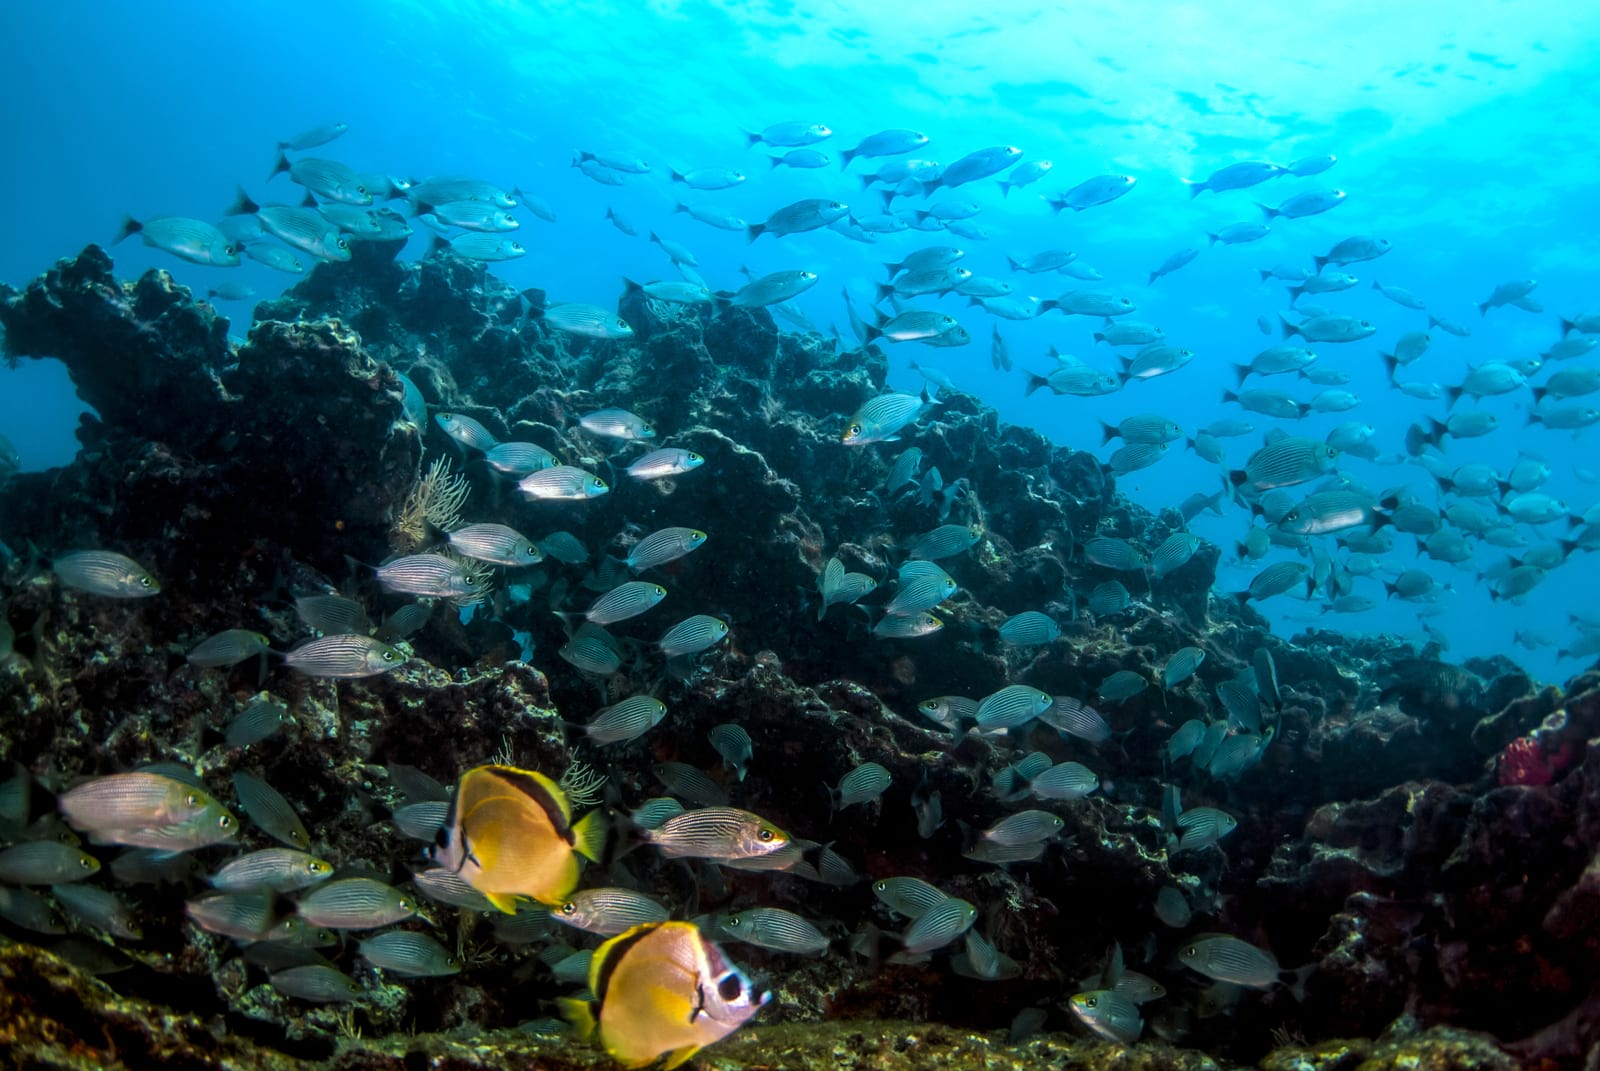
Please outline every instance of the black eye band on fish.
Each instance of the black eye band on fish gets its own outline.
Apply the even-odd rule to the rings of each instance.
[[[697,982],[695,988],[695,1000],[688,1017],[687,1021],[691,1024],[695,1023],[699,1016],[705,1012],[705,995],[703,986]]]

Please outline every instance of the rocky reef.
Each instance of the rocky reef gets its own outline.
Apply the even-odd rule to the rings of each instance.
[[[17,475],[0,487],[0,606],[16,640],[0,664],[0,760],[19,762],[35,783],[30,822],[76,779],[168,761],[193,769],[224,800],[237,770],[260,774],[299,811],[318,854],[345,870],[405,884],[421,855],[389,818],[406,796],[393,771],[411,766],[444,783],[494,755],[553,775],[580,759],[608,775],[608,804],[623,811],[664,792],[653,769],[677,761],[707,772],[739,805],[836,852],[867,878],[918,875],[979,908],[978,929],[1017,965],[1014,976],[986,982],[953,972],[948,954],[897,964],[868,881],[840,887],[780,874],[684,866],[635,849],[585,879],[644,891],[684,917],[762,904],[814,919],[835,942],[822,958],[728,946],[775,994],[756,1022],[699,1058],[721,1066],[1176,1068],[1589,1067],[1600,1052],[1600,674],[1541,689],[1507,660],[1448,665],[1391,637],[1273,636],[1253,610],[1211,593],[1220,550],[1209,545],[1161,581],[1095,564],[1082,545],[1100,535],[1152,549],[1184,525],[1177,508],[1154,515],[1122,499],[1107,468],[954,393],[904,434],[952,493],[888,493],[884,482],[903,445],[841,446],[845,417],[883,388],[887,361],[816,335],[779,331],[767,311],[623,300],[631,341],[586,340],[548,328],[541,293],[521,294],[448,251],[402,263],[393,244],[364,243],[349,264],[322,264],[284,297],[258,305],[246,338],[165,271],[119,282],[105,253],[92,246],[18,291],[0,286],[0,318],[10,359],[59,358],[87,404],[77,459],[66,469]],[[387,977],[339,947],[328,955],[363,987],[356,1001],[318,1006],[282,994],[228,942],[184,922],[183,887],[117,884],[99,877],[138,907],[141,940],[48,933],[0,917],[0,1041],[29,1066],[593,1067],[609,1064],[599,1051],[536,1031],[564,992],[538,953],[557,942],[595,943],[556,924],[508,941],[490,917],[430,904],[432,929],[467,965],[450,978]],[[577,538],[589,560],[505,575],[491,601],[467,613],[437,607],[398,671],[361,681],[313,680],[263,657],[226,670],[194,668],[184,654],[220,629],[251,628],[285,651],[305,634],[293,598],[331,590],[391,611],[371,568],[398,550],[409,498],[435,457],[449,457],[470,483],[462,516]],[[961,587],[932,637],[877,639],[862,609],[838,605],[818,619],[817,578],[828,558],[884,580],[915,535],[947,522],[982,526],[979,543],[943,564]],[[586,678],[556,654],[567,636],[553,609],[581,609],[640,535],[673,524],[709,532],[705,548],[652,574],[670,593],[664,609],[616,627],[626,657],[608,680]],[[1064,826],[1040,861],[998,866],[965,858],[971,834],[1013,811],[990,787],[1009,762],[1035,750],[1091,767],[1102,790],[1084,799],[1043,804]],[[401,373],[434,408],[474,417],[499,438],[532,442],[609,480],[612,493],[585,503],[527,502],[434,425],[407,419]],[[1248,669],[1270,651],[1279,689],[1261,762],[1227,779],[1166,759],[1173,730],[1218,708],[1215,689]],[[1013,682],[1096,702],[1114,734],[1096,745],[1036,722],[1006,737],[952,733],[917,713],[919,701],[946,694],[981,697]],[[1088,1039],[1066,1007],[1114,943],[1167,989],[1135,1046]],[[1313,963],[1302,1002],[1285,986],[1222,995],[1173,960],[1188,934],[1223,931],[1273,951],[1285,969]],[[659,441],[704,456],[703,468],[657,483],[623,476],[630,454],[577,429],[576,416],[608,405],[631,408],[656,426]],[[45,566],[58,553],[92,547],[127,553],[161,579],[158,598],[113,601],[62,588]],[[635,742],[597,749],[578,728],[606,700],[648,692],[668,703],[668,719]],[[1176,782],[1186,807],[1222,807],[1239,827],[1219,844],[1177,853],[1162,820],[1163,785]],[[730,640],[671,673],[652,642],[665,625],[695,612],[730,622]],[[263,743],[229,747],[222,729],[263,687],[287,704],[291,724]],[[881,801],[834,810],[829,786],[869,759],[893,777]],[[748,731],[755,754],[744,780],[726,772],[706,730],[731,721]],[[997,626],[1022,610],[1046,611],[1062,635],[1033,649],[1002,643]],[[1128,609],[1097,618],[1084,610],[1094,587],[1115,578],[1136,595]],[[1206,652],[1196,675],[1164,689],[1160,667],[1184,646]],[[1181,929],[1157,921],[1157,895],[1178,888],[1195,914]],[[1157,682],[1118,702],[1093,697],[1120,670]],[[1019,1012],[1043,1009],[1043,1035],[1007,1038]]]

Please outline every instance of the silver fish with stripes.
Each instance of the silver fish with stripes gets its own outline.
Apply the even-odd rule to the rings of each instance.
[[[1040,719],[1062,733],[1076,737],[1092,744],[1101,744],[1112,736],[1111,728],[1103,716],[1090,705],[1076,698],[1067,696],[1055,696],[1051,707],[1040,714]]]
[[[560,462],[552,453],[536,444],[518,441],[495,443],[484,452],[485,462],[498,472],[514,479],[520,479],[532,473],[557,466]]]
[[[52,562],[52,571],[63,584],[74,589],[111,598],[141,598],[160,594],[161,585],[144,567],[132,559],[117,552],[101,550],[88,550],[63,555]]]
[[[296,615],[308,630],[322,635],[351,634],[364,634],[369,632],[372,626],[363,604],[356,601],[336,594],[299,596],[295,600]]]
[[[780,908],[754,907],[716,917],[717,926],[728,937],[774,951],[797,954],[820,954],[827,950],[831,942],[813,923],[794,913]]]
[[[614,936],[638,925],[665,921],[671,916],[667,908],[643,894],[625,888],[604,887],[580,890],[549,913],[551,918],[574,928],[603,936]]]
[[[1030,610],[1014,615],[1000,625],[998,631],[1000,640],[1008,646],[1021,647],[1042,646],[1053,642],[1060,634],[1060,628],[1050,616],[1042,612]]]
[[[548,500],[579,501],[602,496],[610,490],[608,484],[598,476],[573,466],[558,465],[531,473],[520,480],[517,485],[519,491],[530,500]]]
[[[955,897],[946,897],[924,910],[906,930],[902,937],[905,953],[918,955],[941,948],[953,942],[971,927],[976,918],[977,908],[969,902]]]
[[[703,456],[693,451],[677,448],[661,448],[642,455],[625,470],[630,477],[642,480],[655,480],[681,475],[700,467],[705,461]]]
[[[656,437],[656,429],[642,418],[627,410],[618,408],[607,408],[584,414],[578,418],[578,425],[592,434],[629,441],[647,440]]]
[[[929,613],[921,612],[907,615],[886,615],[873,627],[872,632],[876,637],[893,639],[917,638],[933,634],[943,628],[943,620]]]
[[[837,604],[852,604],[875,589],[877,585],[876,579],[865,574],[849,572],[838,558],[830,558],[818,578],[818,589],[822,600],[818,612],[818,620],[822,619],[830,607]]]
[[[1154,579],[1162,579],[1189,562],[1198,550],[1202,542],[1199,537],[1184,531],[1171,533],[1158,547],[1151,559],[1151,569]]]
[[[669,629],[661,637],[657,644],[668,658],[701,653],[725,639],[729,633],[729,627],[724,621],[710,615],[700,614],[688,618]]]
[[[449,532],[446,539],[455,552],[473,560],[512,567],[536,564],[544,559],[544,553],[528,538],[509,526],[488,522],[469,525]]]
[[[652,696],[633,696],[599,710],[585,727],[586,736],[594,743],[602,745],[628,742],[638,738],[658,724],[667,715],[667,706]]]
[[[630,550],[625,561],[630,570],[637,572],[673,561],[685,556],[702,546],[708,538],[706,533],[697,529],[682,527],[669,527],[652,532],[639,540]]]
[[[315,963],[281,969],[269,974],[268,983],[272,988],[288,996],[317,1003],[340,1003],[357,999],[362,993],[361,987],[351,978],[330,965]]]
[[[722,861],[747,859],[770,855],[788,847],[791,841],[787,833],[754,813],[729,807],[705,807],[688,811],[667,820],[655,829],[645,831],[642,837],[669,858],[698,858]]]
[[[263,653],[268,649],[270,641],[265,635],[244,629],[228,629],[208,637],[189,652],[185,659],[192,665],[210,668],[231,666]]]
[[[979,727],[985,729],[1007,729],[1021,727],[1036,719],[1053,704],[1053,697],[1029,685],[1015,684],[1006,686],[984,698],[975,712],[974,717]]]
[[[357,945],[358,954],[369,963],[385,971],[405,977],[438,977],[458,974],[462,965],[454,954],[429,935],[417,931],[392,930],[361,941]]]
[[[908,876],[896,876],[875,881],[872,888],[874,895],[891,910],[912,919],[919,918],[933,907],[949,898],[943,891],[922,879]]]
[[[837,788],[829,791],[834,809],[839,810],[853,805],[875,801],[884,793],[892,782],[891,773],[879,763],[869,761],[858,765],[841,779]]]
[[[599,676],[609,676],[620,668],[622,659],[617,641],[602,627],[586,623],[557,652],[559,656],[584,673]]]
[[[708,739],[723,761],[724,768],[732,772],[739,781],[744,780],[753,756],[753,743],[747,731],[741,726],[731,723],[723,723],[713,726],[707,733]]]
[[[910,557],[915,559],[938,560],[956,555],[969,549],[981,539],[983,534],[982,528],[977,525],[964,526],[951,524],[942,526],[912,539],[906,547]]]
[[[933,402],[928,394],[916,395],[892,393],[876,397],[863,404],[849,420],[841,436],[841,442],[847,445],[860,445],[897,440],[900,431],[919,417]]]
[[[233,774],[233,787],[241,808],[257,827],[275,839],[297,850],[304,851],[310,847],[309,833],[291,804],[262,778],[241,769]]]
[[[336,880],[319,885],[299,900],[295,911],[305,923],[333,930],[372,929],[402,921],[416,915],[416,906],[412,899],[400,890],[370,878],[356,877]]]
[[[1176,651],[1169,657],[1162,670],[1162,683],[1164,688],[1170,689],[1190,678],[1204,661],[1207,655],[1201,648],[1186,646]]]
[[[958,589],[955,580],[939,569],[939,575],[923,575],[901,580],[901,585],[884,609],[888,616],[904,616],[930,610],[955,595]]]
[[[482,423],[471,417],[455,412],[440,412],[435,415],[435,421],[447,436],[462,446],[479,452],[486,453],[498,445],[498,440]]]
[[[406,663],[408,657],[397,648],[369,636],[336,634],[312,640],[288,652],[284,657],[286,665],[307,676],[346,679],[357,679],[393,671]]]
[[[641,615],[657,605],[667,594],[666,589],[660,585],[644,581],[627,581],[597,597],[585,612],[569,616],[583,618],[596,625],[607,625]]]
[[[543,310],[542,319],[549,327],[560,332],[598,339],[625,339],[634,336],[634,329],[619,316],[595,305],[582,303],[567,303],[550,306]]]
[[[295,892],[326,880],[334,873],[331,864],[304,851],[285,848],[268,848],[249,853],[229,861],[208,879],[213,888],[231,891],[266,889],[279,893]]]
[[[486,596],[488,586],[483,576],[461,561],[441,554],[423,553],[397,558],[379,567],[375,573],[381,587],[387,592],[414,595],[425,598],[442,598],[464,603],[477,602]]]

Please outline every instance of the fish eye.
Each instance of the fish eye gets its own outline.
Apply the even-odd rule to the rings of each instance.
[[[1098,998],[1092,997],[1087,997],[1084,1001],[1084,1006],[1091,1009],[1096,1007],[1098,1003]]]
[[[395,660],[396,655],[393,650],[385,650],[382,654],[383,661],[390,662]]]
[[[742,925],[740,916],[735,915],[728,918],[726,925],[734,927]]]
[[[87,871],[94,869],[97,865],[95,860],[86,854],[80,856],[79,861],[80,868]]]
[[[337,242],[337,246],[342,250],[348,250],[349,246],[347,240],[340,238]]]
[[[307,867],[308,871],[312,874],[321,874],[327,872],[331,869],[329,865],[322,861],[318,860],[312,860]]]
[[[743,993],[743,983],[738,975],[729,973],[718,982],[718,993],[723,1000],[730,1002],[739,998]]]
[[[402,910],[410,912],[415,910],[415,906],[411,900],[406,897],[401,897],[396,905]]]
[[[191,792],[185,796],[185,802],[187,806],[198,806],[200,801],[197,793]]]
[[[770,828],[762,827],[758,833],[758,838],[764,842],[769,842],[775,837],[773,832]]]
[[[658,585],[655,585],[653,589],[655,594],[659,596],[665,596],[666,592],[665,589]]]
[[[861,433],[862,429],[861,424],[851,424],[848,430],[848,434],[857,435]]]
[[[1198,954],[1197,946],[1191,945],[1184,950],[1183,955],[1185,957],[1192,958]]]
[[[224,814],[218,819],[218,825],[221,830],[229,831],[235,828],[236,823],[234,818],[230,815]]]
[[[572,901],[568,901],[562,904],[561,909],[562,913],[569,916],[575,915],[578,909],[576,903]]]

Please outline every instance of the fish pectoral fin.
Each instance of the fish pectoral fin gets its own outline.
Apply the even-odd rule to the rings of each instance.
[[[595,863],[602,860],[608,835],[608,827],[602,809],[598,808],[591,811],[572,828],[574,850]]]
[[[668,1055],[666,1061],[663,1065],[663,1071],[671,1071],[691,1058],[703,1046],[696,1044],[682,1047],[671,1051]]]
[[[515,914],[518,897],[514,894],[500,893],[485,893],[485,898],[498,910],[509,915]]]

